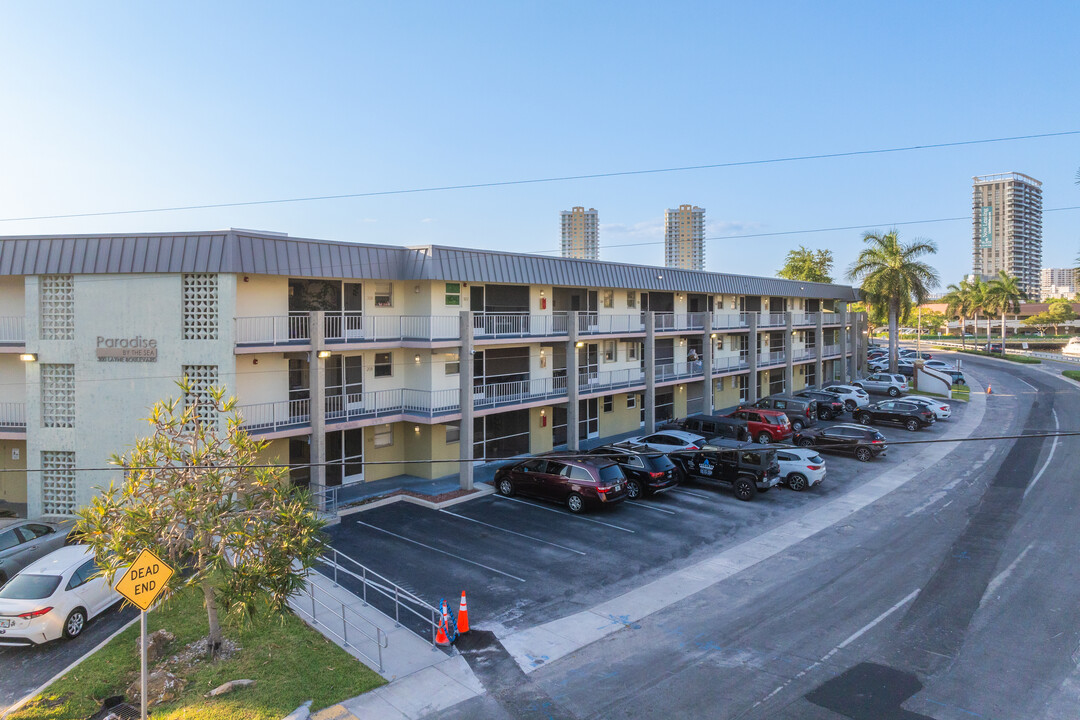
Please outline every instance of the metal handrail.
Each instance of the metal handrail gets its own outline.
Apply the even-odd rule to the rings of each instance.
[[[377,649],[377,657],[372,657],[355,645],[351,646],[360,654],[369,660],[377,663],[379,672],[383,670],[382,650],[388,647],[388,639],[384,631],[377,625],[350,608],[340,601],[336,601],[340,606],[340,616],[342,624],[342,634],[339,634],[323,621],[321,625],[326,632],[341,640],[343,647],[349,647],[348,634],[348,628],[351,627],[376,645]],[[311,600],[310,625],[320,625],[316,613],[316,604],[333,613],[335,609],[315,597],[315,584],[308,579],[306,586],[298,593],[305,595]],[[350,610],[358,617],[374,627],[376,632],[374,637],[369,633],[346,618],[345,613],[346,608]],[[297,613],[307,613],[306,609],[298,603],[289,603]]]
[[[326,550],[333,554],[333,559],[327,559],[325,554],[322,559],[334,568],[333,583],[338,584],[339,571],[359,580],[362,584],[362,601],[367,604],[367,592],[369,588],[394,602],[394,619],[397,627],[401,627],[400,613],[402,609],[416,616],[422,621],[431,625],[431,641],[433,649],[437,648],[435,640],[441,618],[440,610],[429,604],[411,592],[331,546],[326,546]],[[340,560],[348,561],[359,570],[359,574],[344,566]],[[427,617],[413,606],[430,613],[430,617]]]

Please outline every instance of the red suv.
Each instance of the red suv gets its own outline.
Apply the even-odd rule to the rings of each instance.
[[[580,513],[587,508],[613,504],[623,501],[627,496],[626,479],[622,468],[611,459],[599,458],[585,460],[549,459],[540,456],[498,468],[494,478],[494,484],[499,493],[508,497],[517,494],[528,495],[565,504],[572,513]]]
[[[751,437],[759,443],[766,444],[773,442],[782,442],[792,437],[793,430],[787,415],[783,412],[772,410],[749,407],[745,408],[741,407],[726,416],[728,417],[746,420]]]

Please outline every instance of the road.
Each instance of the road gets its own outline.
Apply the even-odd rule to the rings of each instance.
[[[1080,460],[1080,438],[958,443],[942,460],[920,469],[918,452],[905,461],[922,471],[900,488],[792,547],[526,675],[502,648],[496,633],[479,635],[460,646],[488,693],[440,713],[441,718],[787,718],[805,720],[1076,719],[1080,690],[1080,571],[1074,559],[1080,551],[1074,520],[1080,497],[1074,470]],[[1080,429],[1076,387],[1043,368],[965,356],[963,369],[970,380],[994,386],[975,436]]]

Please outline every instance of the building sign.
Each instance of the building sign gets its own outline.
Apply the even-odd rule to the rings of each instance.
[[[992,205],[985,205],[980,208],[980,229],[979,248],[992,248]]]
[[[157,362],[157,340],[140,336],[125,338],[109,338],[97,335],[96,342],[96,356],[99,362]]]

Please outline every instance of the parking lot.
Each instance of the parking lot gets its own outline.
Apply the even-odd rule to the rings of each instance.
[[[822,483],[802,493],[780,486],[747,502],[737,501],[726,487],[689,480],[666,493],[576,516],[560,505],[527,498],[491,495],[441,510],[431,510],[409,503],[397,503],[343,516],[329,532],[334,547],[413,592],[433,605],[445,597],[455,611],[462,589],[468,592],[471,623],[515,629],[529,626],[581,610],[696,560],[699,554],[717,551],[749,539],[822,503],[835,498],[916,455],[919,446],[891,446],[886,455],[865,464],[845,455],[824,454],[828,474]],[[953,417],[916,433],[889,426],[876,426],[891,441],[934,439],[963,416],[964,404],[952,402]],[[852,422],[849,413],[833,422]]]

